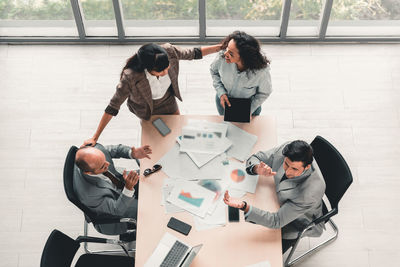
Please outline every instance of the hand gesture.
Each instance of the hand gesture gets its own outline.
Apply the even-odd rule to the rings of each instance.
[[[124,169],[123,176],[123,177],[125,181],[125,187],[130,190],[133,190],[133,188],[137,183],[139,180],[139,176],[137,172],[135,171],[130,171],[127,175],[127,171],[125,170]]]
[[[228,99],[227,94],[225,94],[220,97],[220,102],[221,106],[225,109],[225,103],[230,107],[231,105]]]
[[[91,147],[95,146],[96,142],[97,144],[97,139],[96,141],[93,137],[84,141],[84,143],[79,147],[81,148],[87,146],[93,146]]]
[[[227,204],[229,206],[236,208],[242,208],[244,205],[243,201],[242,201],[239,199],[233,198],[229,195],[228,191],[225,191],[224,197],[223,201],[224,199],[225,204]]]
[[[259,162],[261,163],[255,166],[255,173],[257,173],[259,175],[268,176],[272,176],[276,174],[276,172],[273,172],[271,167],[270,167],[263,162]]]
[[[150,158],[149,154],[152,154],[152,150],[149,145],[146,145],[139,148],[132,147],[132,149],[131,156],[136,159],[140,159],[145,158],[151,159]]]

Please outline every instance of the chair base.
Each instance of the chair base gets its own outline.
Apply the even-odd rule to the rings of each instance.
[[[284,264],[285,267],[293,266],[293,265],[297,263],[301,260],[320,249],[321,248],[332,242],[337,238],[338,234],[338,229],[335,223],[330,219],[329,218],[329,223],[333,229],[334,230],[334,234],[329,238],[321,243],[305,252],[294,259],[292,261],[291,258],[299,242],[300,242],[300,238],[299,238],[291,249],[291,250]]]
[[[120,249],[100,250],[90,250],[88,247],[88,242],[83,242],[85,253],[90,254],[121,254],[125,253],[128,256],[130,256],[129,253],[135,254],[136,250],[136,248],[132,248],[130,249],[129,250],[128,245],[130,242],[118,240],[117,239],[113,239],[108,243],[118,245],[122,248]],[[88,235],[88,224],[84,218],[84,236],[87,237]]]

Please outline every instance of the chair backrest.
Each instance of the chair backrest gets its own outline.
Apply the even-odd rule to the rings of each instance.
[[[64,182],[64,189],[68,199],[75,205],[84,213],[85,217],[88,222],[92,222],[95,224],[97,218],[96,214],[80,202],[74,190],[73,185],[73,180],[75,164],[75,156],[78,149],[76,146],[71,146],[67,155],[64,166],[63,178]]]
[[[48,238],[43,250],[41,260],[40,267],[70,267],[73,259],[76,253],[80,246],[79,242],[77,242],[61,232],[57,230],[53,230]]]
[[[327,140],[320,136],[316,136],[316,138],[312,141],[311,145],[314,151],[314,157],[320,169],[325,181],[326,185],[326,189],[325,194],[329,201],[332,208],[338,209],[338,204],[344,194],[353,181],[352,175],[350,170],[346,162],[342,156],[336,148],[331,144]]]

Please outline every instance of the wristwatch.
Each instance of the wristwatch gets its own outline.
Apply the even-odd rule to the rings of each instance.
[[[243,201],[244,204],[242,208],[240,208],[240,210],[245,211],[247,207],[247,202],[245,201]]]

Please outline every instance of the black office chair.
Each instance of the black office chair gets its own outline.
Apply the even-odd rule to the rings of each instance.
[[[73,259],[82,242],[107,243],[109,240],[103,238],[87,237],[79,236],[75,241],[63,233],[57,230],[53,230],[46,243],[43,250],[41,260],[40,267],[70,267]],[[112,266],[127,267],[131,267],[135,266],[134,258],[123,256],[98,254],[85,254],[80,256],[74,267],[107,267]]]
[[[75,156],[78,149],[76,146],[72,146],[69,150],[65,161],[64,168],[63,178],[64,182],[64,189],[68,199],[84,213],[84,236],[88,236],[88,223],[92,223],[94,226],[100,224],[127,223],[131,224],[132,228],[136,228],[136,220],[133,218],[124,218],[101,215],[98,215],[80,202],[73,188],[73,179],[75,160]],[[120,235],[118,240],[115,239],[112,243],[123,247],[125,252],[128,253],[126,248],[125,248],[128,243],[134,241],[136,238],[136,230],[132,229]],[[84,248],[87,253],[101,253],[120,252],[120,250],[89,251],[87,242],[83,241],[84,243]],[[129,251],[135,252],[135,249],[130,249]]]
[[[314,157],[320,169],[326,184],[326,189],[325,194],[329,202],[331,209],[329,212],[323,200],[323,215],[312,222],[299,234],[285,262],[285,266],[292,266],[300,260],[336,239],[338,235],[338,228],[331,218],[334,215],[338,214],[338,204],[344,194],[353,181],[351,172],[345,160],[335,147],[322,137],[317,135],[316,138],[312,141],[311,145],[314,151]],[[328,239],[314,247],[292,260],[291,259],[301,238],[307,230],[323,221],[325,225],[328,221],[335,233]]]

